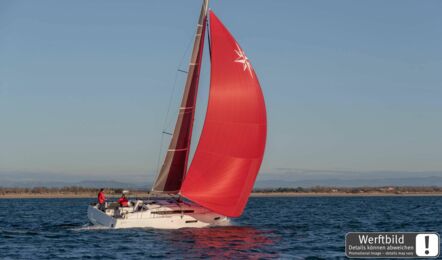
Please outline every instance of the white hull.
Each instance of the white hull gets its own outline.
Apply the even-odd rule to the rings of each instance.
[[[89,205],[88,210],[88,217],[92,224],[113,228],[151,228],[162,229],[197,228],[212,226],[226,225],[230,222],[227,217],[214,213],[200,206],[194,204],[181,202],[161,200],[155,201],[137,201],[134,206],[126,207],[115,207],[112,204],[103,211],[98,208],[98,205]]]

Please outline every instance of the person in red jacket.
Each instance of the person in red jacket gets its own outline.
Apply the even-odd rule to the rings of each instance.
[[[106,199],[104,194],[104,190],[105,189],[101,188],[99,193],[98,194],[98,198],[99,208],[100,210],[104,210],[105,208],[105,201]]]
[[[127,199],[125,194],[122,194],[122,195],[118,201],[117,201],[120,205],[122,207],[127,207],[128,205],[128,199]]]

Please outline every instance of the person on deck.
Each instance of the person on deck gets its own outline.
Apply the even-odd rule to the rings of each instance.
[[[104,210],[105,208],[105,201],[106,199],[104,194],[104,190],[105,189],[101,188],[98,194],[98,199],[99,207],[97,207],[101,210]]]
[[[122,195],[118,201],[117,201],[120,205],[122,207],[127,207],[128,205],[128,199],[127,199],[125,194],[122,194]]]

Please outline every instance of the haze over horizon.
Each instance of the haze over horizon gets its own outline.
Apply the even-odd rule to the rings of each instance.
[[[212,1],[211,7],[229,28],[251,60],[262,85],[268,110],[268,136],[266,153],[258,181],[321,182],[334,179],[373,180],[389,179],[442,178],[442,75],[440,71],[442,64],[442,1],[372,1],[368,2],[340,1]],[[185,76],[176,69],[185,69],[201,1],[86,1],[64,2],[45,0],[39,2],[6,0],[0,2],[0,184],[9,182],[111,180],[131,183],[152,181],[169,137],[160,135],[163,130],[172,131]],[[206,48],[200,86],[193,147],[201,130],[208,93],[209,61]],[[170,95],[173,100],[167,114]]]

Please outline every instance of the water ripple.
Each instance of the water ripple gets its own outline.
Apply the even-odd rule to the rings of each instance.
[[[117,230],[89,225],[85,211],[90,199],[16,199],[0,200],[0,258],[21,259],[50,258],[89,259],[103,258],[110,259],[145,259],[149,258],[190,259],[344,259],[344,245],[345,233],[352,231],[433,231],[442,233],[442,219],[438,218],[442,212],[442,200],[438,197],[283,197],[279,198],[251,198],[243,216],[232,221],[230,226],[196,229],[166,230],[142,229],[127,229]]]

